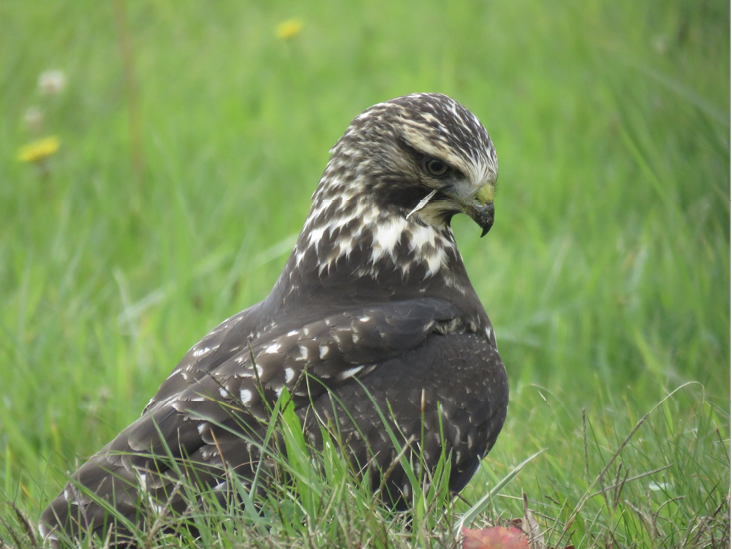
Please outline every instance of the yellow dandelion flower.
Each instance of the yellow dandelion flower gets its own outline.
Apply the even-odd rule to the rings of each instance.
[[[280,38],[285,40],[290,39],[300,33],[304,25],[302,21],[298,19],[289,19],[277,25],[275,32],[276,37]]]
[[[20,162],[37,162],[50,156],[57,152],[60,147],[60,139],[56,136],[50,136],[30,143],[20,148],[17,157]]]

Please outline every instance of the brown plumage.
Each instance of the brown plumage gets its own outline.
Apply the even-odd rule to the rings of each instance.
[[[457,492],[465,486],[497,438],[505,418],[508,399],[507,376],[498,353],[491,324],[469,280],[449,224],[454,213],[467,213],[486,233],[493,223],[497,162],[491,139],[475,116],[453,100],[440,94],[413,94],[376,105],[356,117],[335,147],[313,198],[312,208],[294,249],[269,297],[225,321],[197,343],[179,363],[137,420],[83,465],[41,516],[40,527],[44,538],[77,537],[86,532],[105,534],[109,526],[122,540],[127,531],[121,516],[140,527],[140,503],[184,509],[186,502],[173,492],[180,478],[170,459],[189,482],[226,494],[233,481],[247,486],[260,460],[260,444],[271,405],[287,387],[308,437],[316,447],[322,443],[319,421],[335,420],[356,467],[370,466],[375,484],[397,454],[374,403],[406,440],[414,435],[413,447],[421,447],[427,471],[433,469],[443,449],[451,458],[450,488]],[[400,504],[410,500],[410,484],[400,466],[394,467],[387,481],[387,497]],[[225,474],[224,465],[237,476]]]

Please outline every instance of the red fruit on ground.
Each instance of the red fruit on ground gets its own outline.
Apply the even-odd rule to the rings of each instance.
[[[512,527],[508,528],[497,526],[495,527],[480,529],[474,529],[462,528],[463,539],[462,544],[462,549],[532,549],[524,533],[520,529]]]

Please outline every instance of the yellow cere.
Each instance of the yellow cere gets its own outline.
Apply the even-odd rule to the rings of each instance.
[[[484,205],[489,203],[494,200],[494,195],[495,189],[493,184],[487,183],[481,187],[478,191],[475,196],[480,203]]]
[[[300,33],[304,25],[302,21],[298,19],[289,19],[277,25],[275,32],[276,36],[281,39],[289,39],[295,36]]]
[[[30,143],[20,148],[18,154],[18,160],[22,162],[37,162],[50,156],[57,152],[60,147],[60,139],[56,136],[51,136]]]

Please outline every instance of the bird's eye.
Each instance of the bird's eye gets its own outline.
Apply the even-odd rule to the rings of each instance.
[[[428,159],[426,163],[427,170],[433,175],[438,176],[444,175],[449,169],[448,165],[442,161],[437,159]]]

